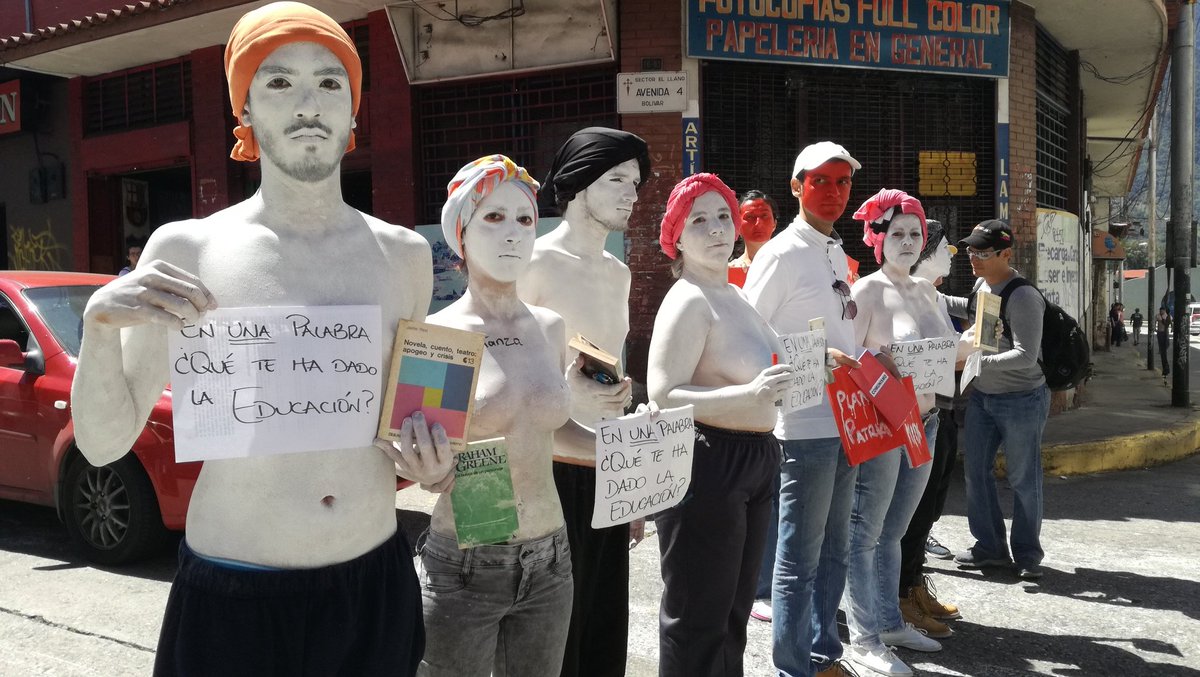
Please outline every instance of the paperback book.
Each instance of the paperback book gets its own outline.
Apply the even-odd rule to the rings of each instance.
[[[505,437],[467,443],[464,451],[456,456],[455,485],[450,495],[459,549],[465,549],[479,545],[502,543],[514,538],[519,526]]]
[[[419,322],[401,321],[397,330],[378,433],[381,439],[398,440],[403,420],[418,411],[422,412],[429,426],[440,422],[449,437],[452,449],[457,453],[466,450],[466,437],[474,405],[474,397],[483,348],[484,334]]]

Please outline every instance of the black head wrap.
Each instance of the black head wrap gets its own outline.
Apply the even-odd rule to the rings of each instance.
[[[550,170],[542,184],[539,200],[541,208],[556,208],[561,212],[578,193],[584,190],[611,168],[630,159],[637,159],[643,184],[648,178],[651,165],[646,142],[636,135],[620,130],[602,127],[589,127],[576,132],[559,148]]]
[[[945,236],[944,227],[941,222],[933,219],[927,219],[927,235],[925,244],[916,261],[911,268],[909,272],[915,271],[920,264],[935,254],[942,240]]]

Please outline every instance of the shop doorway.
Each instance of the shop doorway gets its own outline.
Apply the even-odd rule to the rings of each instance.
[[[191,175],[190,166],[184,165],[146,171],[116,173],[88,178],[89,214],[90,271],[115,275],[127,262],[127,253],[130,246],[141,246],[155,229],[165,223],[193,218]]]

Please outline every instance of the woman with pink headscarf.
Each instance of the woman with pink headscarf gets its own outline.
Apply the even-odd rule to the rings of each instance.
[[[888,648],[898,646],[925,652],[941,651],[941,644],[903,620],[899,607],[898,590],[901,560],[900,543],[924,490],[932,464],[910,468],[902,447],[860,464],[852,511],[849,562],[845,596],[851,644],[846,654],[847,660],[876,674],[908,676],[913,672]],[[937,302],[937,292],[929,281],[909,274],[922,251],[927,234],[926,216],[919,201],[900,190],[882,189],[860,207],[853,217],[863,222],[863,242],[872,248],[881,269],[855,282],[850,292],[859,310],[853,322],[858,343],[888,353],[892,342],[957,336]],[[918,406],[922,413],[928,445],[932,454],[938,421],[933,393],[918,393]]]
[[[529,264],[536,235],[538,183],[506,156],[493,154],[465,165],[450,182],[441,221],[446,242],[470,269],[466,294],[427,320],[432,323],[486,334],[468,440],[505,437],[519,527],[514,536],[502,543],[460,547],[449,492],[442,494],[434,506],[430,528],[417,544],[427,639],[421,674],[433,677],[485,677],[489,675],[557,675],[561,667],[571,611],[573,586],[570,552],[552,472],[553,448],[594,449],[594,436],[569,420],[569,391],[565,377],[566,331],[561,317],[545,308],[524,305],[516,294],[516,281]],[[575,368],[571,377],[583,378]]]
[[[740,227],[739,207],[733,192],[713,174],[697,174],[681,181],[671,193],[661,225],[660,244],[678,280],[667,293],[657,314],[649,352],[647,386],[650,397],[662,407],[693,406],[696,432],[691,485],[681,504],[657,514],[664,588],[660,609],[660,676],[694,677],[742,675],[747,623],[754,596],[770,512],[773,482],[779,470],[780,446],[773,434],[779,402],[789,385],[791,366],[774,364],[783,350],[775,333],[735,287],[727,283],[727,263]]]

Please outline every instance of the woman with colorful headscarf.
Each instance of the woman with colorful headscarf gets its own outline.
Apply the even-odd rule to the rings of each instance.
[[[553,447],[594,448],[594,436],[569,420],[569,391],[565,377],[566,336],[562,319],[552,311],[523,304],[516,294],[516,280],[530,262],[536,233],[538,183],[506,156],[494,154],[465,165],[450,182],[441,221],[446,242],[469,270],[465,295],[427,320],[432,323],[486,334],[468,441],[505,437],[519,528],[507,542],[463,548],[458,539],[451,501],[464,487],[441,495],[433,511],[430,528],[418,545],[427,640],[422,673],[435,677],[485,677],[489,675],[557,675],[561,666],[571,610],[573,588],[569,547],[552,474]]]
[[[932,464],[910,469],[902,447],[860,464],[852,512],[849,563],[845,596],[851,644],[845,656],[853,664],[884,675],[912,675],[911,671],[888,647],[900,646],[919,651],[940,651],[941,644],[902,620],[897,593],[900,570],[900,542],[925,488]],[[857,342],[888,354],[891,343],[927,338],[958,337],[938,303],[937,293],[930,281],[910,275],[927,239],[927,222],[920,201],[899,190],[881,189],[857,210],[853,217],[863,222],[863,242],[873,249],[880,270],[857,280],[850,291],[858,309],[854,324]],[[938,420],[932,392],[917,394],[929,450],[933,452]]]
[[[649,352],[647,387],[651,398],[663,407],[693,406],[696,432],[691,485],[681,504],[657,514],[664,588],[660,610],[660,676],[692,677],[741,675],[748,620],[754,596],[771,507],[773,483],[780,465],[780,446],[773,434],[779,402],[790,384],[791,366],[774,364],[783,350],[775,333],[745,299],[739,289],[727,283],[727,264],[741,221],[735,194],[713,174],[698,174],[685,179],[672,190],[661,225],[660,244],[679,279],[668,292],[657,314]]]

